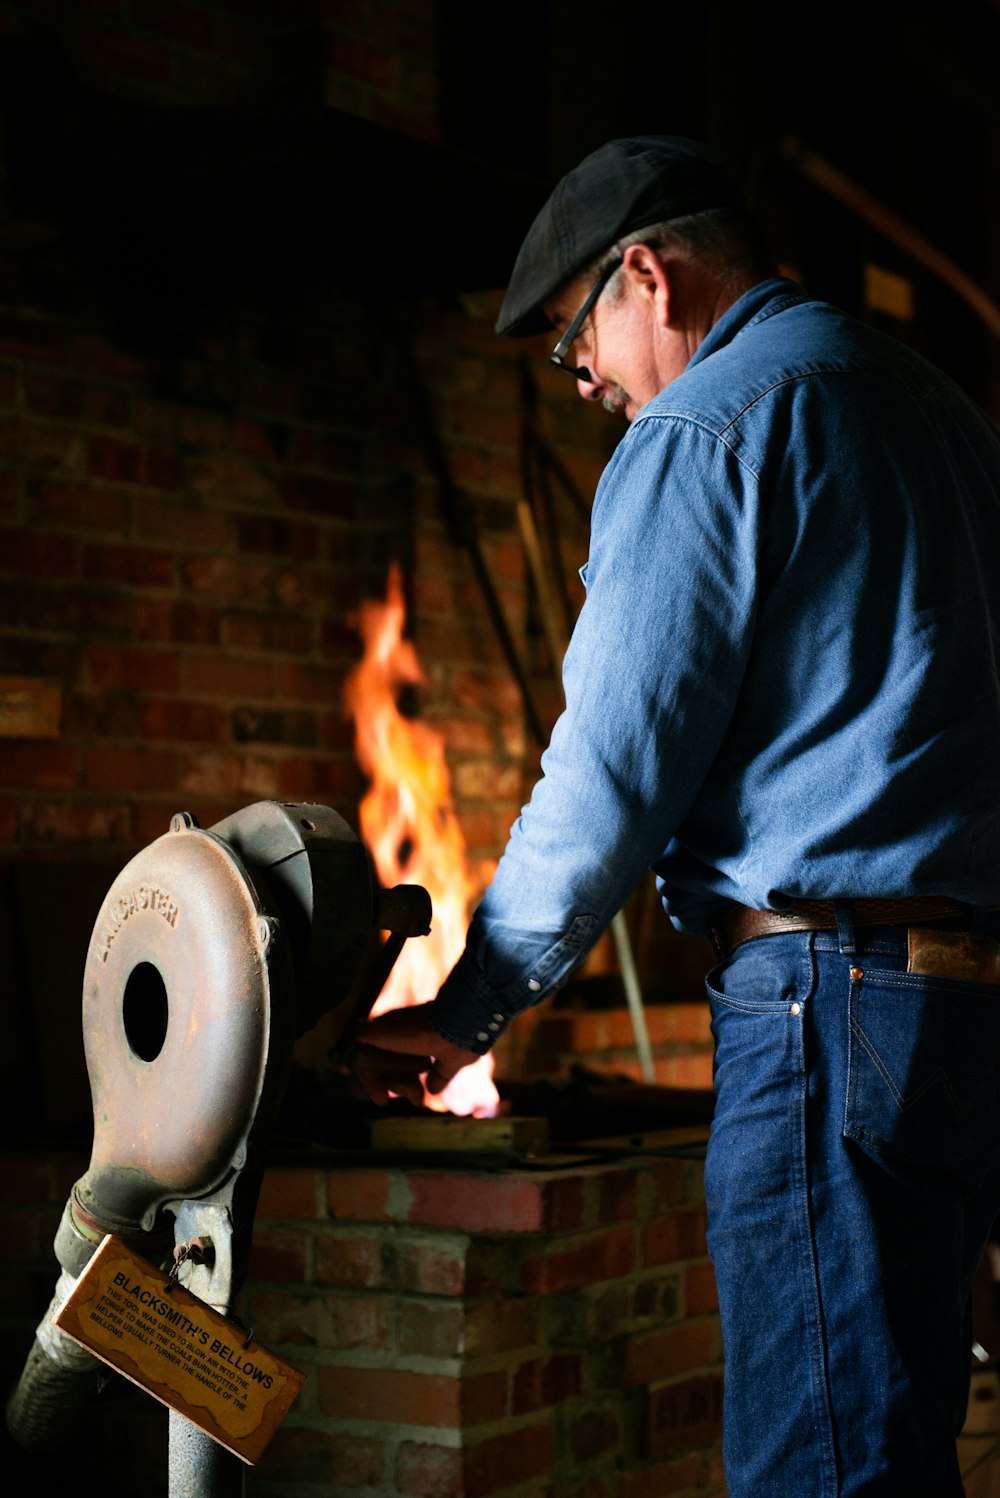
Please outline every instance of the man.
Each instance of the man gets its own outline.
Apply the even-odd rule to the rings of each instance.
[[[667,910],[678,928],[711,934],[720,958],[707,980],[716,1044],[716,1103],[706,1169],[710,1248],[719,1288],[726,1358],[725,1457],[729,1496],[961,1495],[954,1441],[965,1414],[972,1340],[967,1315],[971,1278],[1000,1203],[1000,753],[1000,437],[951,380],[909,351],[776,276],[723,165],[701,145],[674,137],[611,141],[562,180],[530,229],[514,269],[497,330],[517,337],[551,325],[562,334],[554,361],[573,351],[579,394],[619,409],[630,423],[596,492],[585,603],[565,662],[566,706],[542,762],[543,773],[470,928],[467,949],[433,1004],[382,1016],[368,1026],[358,1072],[378,1102],[392,1090],[415,1098],[414,1072],[425,1071],[432,1091],[494,1042],[516,1013],[549,995],[613,917],[648,865],[656,870]]]

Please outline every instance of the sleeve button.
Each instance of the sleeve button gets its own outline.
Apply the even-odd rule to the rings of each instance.
[[[527,985],[528,989],[532,992],[539,992],[542,986],[540,981],[536,978],[529,978]]]
[[[477,1040],[481,1042],[487,1041],[491,1038],[486,1031],[477,1032]]]

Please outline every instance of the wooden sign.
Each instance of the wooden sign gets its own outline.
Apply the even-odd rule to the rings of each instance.
[[[140,1387],[199,1427],[249,1465],[257,1461],[300,1391],[305,1376],[247,1336],[246,1332],[176,1283],[167,1289],[168,1277],[112,1235],[106,1235],[54,1322],[61,1330]]]

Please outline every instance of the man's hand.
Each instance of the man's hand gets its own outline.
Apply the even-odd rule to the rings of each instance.
[[[355,1073],[370,1099],[377,1104],[384,1104],[394,1095],[403,1097],[417,1106],[422,1102],[425,1087],[433,1096],[442,1092],[459,1070],[479,1059],[477,1053],[453,1045],[434,1031],[429,1022],[430,1004],[419,1004],[391,1010],[369,1021],[361,1032],[353,1065]]]

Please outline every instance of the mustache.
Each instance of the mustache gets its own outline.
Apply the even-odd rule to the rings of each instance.
[[[602,407],[611,414],[624,414],[626,408],[630,401],[630,397],[622,386],[616,385],[608,390],[602,398]]]

